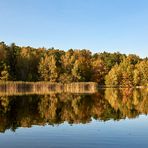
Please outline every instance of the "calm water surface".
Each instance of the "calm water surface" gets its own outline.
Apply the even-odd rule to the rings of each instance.
[[[123,148],[133,147],[148,148],[148,119],[147,115],[148,111],[148,90],[146,89],[137,90],[127,89],[106,89],[100,90],[95,94],[61,94],[39,95],[6,96],[4,95],[0,97],[0,148],[70,148],[77,148],[75,147],[84,148],[114,148],[118,147]]]

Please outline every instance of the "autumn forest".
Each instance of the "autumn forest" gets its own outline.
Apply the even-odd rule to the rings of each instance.
[[[11,45],[7,45],[3,42],[0,42],[0,81],[27,81],[34,82],[39,81],[60,82],[64,83],[77,82],[96,82],[100,85],[121,86],[148,86],[148,58],[141,58],[133,53],[128,55],[119,53],[120,52],[110,53],[106,52],[100,53],[101,52],[95,53],[91,53],[91,51],[83,49],[81,50],[76,50],[70,49],[67,51],[51,48],[49,49],[43,48],[23,47],[18,46],[13,43]]]

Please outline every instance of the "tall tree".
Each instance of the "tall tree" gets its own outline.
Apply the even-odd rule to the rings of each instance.
[[[140,85],[138,86],[142,85],[146,85],[147,87],[148,83],[148,60],[143,60],[145,61],[142,61],[136,65],[136,67],[134,71],[134,84],[136,85]]]
[[[17,63],[17,56],[18,56],[20,51],[20,47],[16,46],[13,42],[9,48],[8,47],[7,56],[8,64],[10,67],[10,73],[12,80],[17,80],[16,74],[17,72],[16,73],[17,69],[16,67]]]
[[[84,81],[90,81],[91,79],[91,61],[90,63],[91,59],[91,53],[87,50],[77,50],[75,53],[75,59],[76,59],[72,70],[73,80],[74,81],[79,81],[77,82],[81,81],[79,82]]]
[[[92,67],[91,81],[97,82],[99,84],[104,84],[105,80],[105,76],[107,73],[107,69],[103,61],[99,58],[93,58],[91,62],[92,66]]]

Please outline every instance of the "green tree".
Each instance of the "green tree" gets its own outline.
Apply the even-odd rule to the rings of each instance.
[[[111,70],[112,67],[116,64],[120,64],[120,63],[123,59],[124,58],[127,56],[124,54],[122,54],[118,52],[112,53],[104,52],[102,53],[98,53],[93,56],[97,57],[96,56],[100,58],[104,63],[108,70],[108,71]]]

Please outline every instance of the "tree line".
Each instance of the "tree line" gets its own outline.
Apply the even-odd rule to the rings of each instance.
[[[76,50],[70,49],[67,51],[52,48],[48,49],[44,48],[23,47],[18,46],[13,43],[11,45],[7,45],[3,42],[0,42],[0,81],[41,81],[60,82],[64,83],[77,82],[89,82],[91,81],[96,82],[100,85],[128,86],[147,85],[148,83],[148,58],[141,58],[138,56],[133,54],[125,55],[127,54],[122,54],[118,52],[112,53],[105,52],[92,54],[90,51],[85,49],[81,50]]]

